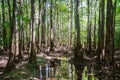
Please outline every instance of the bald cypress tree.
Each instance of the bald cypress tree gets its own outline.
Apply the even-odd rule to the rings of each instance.
[[[30,54],[29,63],[36,63],[36,59],[35,46],[35,0],[31,0],[31,19],[30,23],[31,27],[31,44],[30,42],[31,46],[31,50]]]
[[[54,44],[53,40],[54,36],[53,25],[53,19],[52,21],[53,12],[52,7],[53,9],[53,1],[51,0],[50,11],[50,51],[54,51],[53,46],[54,48]]]
[[[14,33],[16,29],[17,25],[17,0],[13,0],[13,6],[12,19],[10,26],[10,33],[9,46],[9,58],[6,66],[6,70],[5,71],[13,70],[11,69],[15,67],[14,64],[14,60],[16,56],[14,55],[16,55],[14,50],[13,49],[15,48],[14,43]],[[10,16],[9,15],[9,17],[10,17]]]
[[[77,32],[76,35],[77,36],[76,41],[76,49],[79,50],[81,45],[80,40],[80,26],[79,13],[79,8],[78,10],[79,6],[79,0],[76,0],[75,3],[75,27]]]
[[[106,35],[105,46],[105,50],[106,60],[107,60],[111,63],[109,64],[113,64],[113,60],[114,50],[114,29],[115,31],[114,27],[115,29],[113,22],[114,22],[113,19],[113,14],[114,14],[113,10],[114,12],[113,7],[114,9],[113,4],[113,0],[107,0],[107,11],[106,16],[107,14],[106,19]]]
[[[103,59],[104,55],[103,57],[104,44],[104,31],[105,19],[104,21],[105,17],[105,0],[101,0],[100,2],[99,9],[99,32],[98,36],[99,34],[98,41],[98,57],[100,61],[100,56],[101,54]]]
[[[41,18],[42,16],[41,21],[41,45],[45,45],[45,36],[46,28],[45,24],[46,14],[46,0],[42,0],[41,11]]]
[[[5,0],[0,1],[2,2],[2,23],[3,31],[2,29],[3,33],[3,45],[4,43],[3,48],[5,49],[7,45],[6,42],[6,34],[5,21]]]

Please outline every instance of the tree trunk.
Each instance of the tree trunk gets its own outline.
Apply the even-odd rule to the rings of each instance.
[[[2,17],[1,19],[2,15],[0,12],[0,51],[2,54],[3,49],[2,51]],[[0,9],[0,11],[1,11],[1,10]]]
[[[73,25],[73,0],[71,0],[71,8],[70,6],[71,10],[70,17],[71,17],[70,26],[70,31],[71,29],[70,34],[70,47],[72,44],[72,33],[73,29],[72,31]]]
[[[9,16],[9,20],[11,24],[12,22],[11,10],[10,0],[7,0],[8,8],[9,14],[8,12]],[[10,48],[10,45],[9,46]]]
[[[14,38],[13,34],[14,36],[14,33],[16,25],[16,19],[17,13],[16,15],[17,9],[17,0],[13,0],[13,10],[12,19],[10,27],[10,35],[9,46],[9,50],[10,54],[9,52],[9,57],[6,67],[5,71],[9,71],[13,69],[11,68],[14,68],[15,64],[14,66],[14,61],[15,53],[13,49],[14,49],[13,36]]]
[[[57,21],[57,0],[52,1],[54,2],[53,5],[54,3],[53,7],[54,11],[53,9],[54,13],[55,16],[53,16],[54,18],[54,24],[53,28],[54,38],[54,42],[56,42],[57,38],[56,37],[56,33]],[[56,45],[55,44],[55,46],[56,46]]]
[[[87,0],[88,10],[88,23],[87,27],[88,25],[87,30],[87,43],[88,53],[91,54],[91,46],[92,48],[91,43],[91,26],[90,13],[90,2],[91,1]]]
[[[75,27],[77,31],[77,35],[76,48],[79,49],[80,49],[81,44],[80,41],[80,27],[79,14],[78,8],[79,6],[79,0],[76,0],[75,5],[76,3],[75,8]]]
[[[116,6],[117,6],[117,0],[115,0],[115,2],[114,2],[114,15],[113,15],[113,20],[115,21],[113,22],[114,32],[113,32],[113,45],[114,45],[114,39],[115,39],[115,35],[114,34],[115,34],[115,26],[116,26],[115,23],[116,22]],[[115,70],[117,70],[115,69],[115,66],[113,66],[113,79],[115,80],[116,76],[115,76]],[[113,64],[114,64],[115,60],[113,59]],[[115,49],[113,48],[113,50]],[[113,55],[114,56],[114,54]],[[114,58],[114,57],[113,57]]]
[[[42,8],[41,6],[42,10],[42,14],[41,12],[42,20],[41,25],[42,29],[41,34],[41,45],[45,45],[45,20],[46,16],[45,18],[46,14],[46,0],[42,0]]]
[[[41,0],[39,0],[39,13],[38,26],[38,39],[37,50],[38,48],[37,52],[39,52],[40,46],[40,31],[41,21],[40,17],[41,19]]]
[[[51,0],[50,11],[50,51],[54,51],[53,46],[54,48],[54,41],[53,43],[54,37],[53,24],[52,17],[52,7],[53,3],[52,5],[52,0]]]
[[[93,40],[94,42],[93,43],[94,51],[96,51],[96,12],[95,10],[94,22],[94,36]]]
[[[17,0],[16,1],[15,5],[16,3],[15,10],[15,20],[14,21],[15,31],[14,35],[15,33],[15,60],[19,61],[18,60],[19,52],[19,36],[18,23],[18,18],[17,20],[18,13],[18,9]]]
[[[68,35],[68,39],[67,43],[66,43],[69,48],[70,46],[70,13],[71,12],[68,12],[68,23],[67,21],[68,26],[68,30],[67,35]],[[69,2],[67,4],[68,10],[70,11],[70,7]]]
[[[28,54],[28,58],[30,54],[30,35],[29,30],[30,32],[30,26],[29,28],[30,24],[29,26],[28,22],[26,22],[26,26],[28,30],[29,31],[23,31],[22,37],[23,39],[23,46],[22,47],[24,51],[26,49]],[[29,11],[28,6],[26,6],[26,10],[25,8],[26,12],[27,15]],[[24,1],[26,2],[26,5],[29,3],[28,0]],[[26,43],[28,45],[25,45],[25,39],[26,39],[27,42]],[[27,18],[30,16],[26,15]],[[25,36],[26,36],[27,37],[25,37]]]
[[[113,22],[114,22],[113,19],[113,4],[112,0],[107,0],[107,11],[106,16],[107,14],[106,21],[106,39],[105,43],[106,41],[105,46],[105,51],[106,59],[111,63],[109,64],[113,65],[113,61],[114,49],[114,38],[113,40],[114,36],[114,29],[115,31],[114,27],[115,29]]]
[[[32,63],[36,64],[36,58],[35,45],[35,0],[31,0],[31,25],[30,23],[31,27],[31,51],[29,61],[29,63],[31,63],[34,64]]]
[[[58,41],[57,46],[59,46],[60,40],[59,32],[60,34],[59,30],[60,24],[60,19],[59,15],[58,6],[57,7],[56,13],[57,21],[57,36],[56,34],[57,38],[57,43]]]
[[[102,60],[104,57],[103,53],[104,55],[104,27],[105,23],[104,25],[105,20],[104,22],[105,10],[105,1],[103,0],[101,0],[100,4],[99,17],[99,37],[98,41],[99,39],[98,43],[99,41],[98,46],[98,57],[100,62],[100,55],[102,55]]]
[[[19,20],[20,25],[19,38],[19,59],[20,61],[23,57],[23,52],[22,48],[23,44],[22,45],[23,39],[22,40],[23,27],[23,11],[22,10],[23,0],[20,0],[20,6],[19,4],[20,8],[19,12],[20,18],[20,22]]]
[[[5,22],[5,0],[2,0],[2,21],[3,33],[3,45],[4,43],[3,47],[5,51],[7,44],[5,43],[7,43],[6,39],[7,41],[6,37],[6,33]]]
[[[10,0],[7,0],[8,8],[9,13],[9,17],[10,23],[12,19],[11,18],[11,9]]]
[[[82,64],[83,58],[82,52],[81,54],[80,51],[79,51],[81,47],[80,36],[80,27],[79,14],[78,8],[79,6],[79,0],[76,0],[75,3],[75,27],[77,31],[77,37],[76,42],[76,46],[74,50],[75,56],[74,57],[74,61],[75,69],[77,77],[77,80],[81,80],[83,68]]]

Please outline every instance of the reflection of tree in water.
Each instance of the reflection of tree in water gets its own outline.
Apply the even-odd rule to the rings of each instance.
[[[45,64],[41,65],[40,64],[41,68],[40,72],[42,75],[41,76],[42,80],[43,78],[46,79],[44,78],[48,79],[46,78],[50,79],[48,78],[55,79],[62,79],[66,80],[71,79],[75,79],[75,71],[73,67],[75,67],[71,64],[67,62],[69,61],[66,60],[52,59],[50,60]]]

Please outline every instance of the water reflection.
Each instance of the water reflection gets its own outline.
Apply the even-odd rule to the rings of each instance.
[[[40,72],[39,75],[40,73],[40,80],[76,80],[76,78],[74,66],[73,64],[69,63],[67,59],[66,60],[52,59],[47,61],[45,62],[47,63],[44,63],[40,64],[39,68]]]
[[[75,68],[73,63],[70,60],[66,59],[49,59],[51,60],[46,60],[41,62],[39,66],[39,76],[40,80],[77,80],[77,78],[76,73],[80,71],[79,70],[81,69],[77,68],[79,69],[76,68],[77,71],[75,73]],[[119,61],[114,64],[114,70],[113,75],[112,72],[113,67],[109,66],[111,65],[102,64],[102,63],[98,65],[97,63],[93,61],[94,62],[90,61],[91,62],[87,61],[84,61],[83,70],[79,72],[83,72],[82,73],[82,77],[79,77],[83,80],[120,80],[120,76],[119,72],[120,70],[119,66],[120,68],[120,63],[118,63]],[[79,67],[81,66],[77,66]]]

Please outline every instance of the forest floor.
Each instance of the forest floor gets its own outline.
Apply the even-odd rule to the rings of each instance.
[[[23,80],[25,80],[23,79],[20,78],[26,78],[24,79],[27,80],[31,80],[29,79],[34,80],[39,80],[36,78],[32,79],[33,74],[31,74],[31,72],[29,68],[28,67],[28,63],[27,65],[28,61],[28,54],[24,54],[23,56],[24,56],[23,60],[18,63],[16,63],[16,66],[14,70],[11,70],[13,71],[9,73],[8,71],[6,75],[6,72],[5,74],[3,73],[7,63],[8,59],[8,51],[4,52],[4,54],[0,54],[0,80],[12,80],[10,79],[17,80],[15,79],[20,80],[18,79]],[[38,53],[37,54],[37,58],[43,58],[47,60],[56,59],[60,59],[60,60],[68,58],[67,59],[73,58],[71,57],[74,57],[73,50],[74,49],[69,49],[62,46],[60,47],[55,49],[54,52],[49,52],[49,49],[48,48]]]
[[[24,58],[22,62],[21,60],[21,62],[16,64],[16,68],[13,70],[11,71],[13,72],[8,72],[7,74],[3,74],[3,72],[6,66],[8,58],[8,52],[5,52],[5,54],[0,55],[0,80],[40,80],[38,79],[33,77],[33,75],[35,75],[33,72],[32,74],[29,68],[28,67],[28,63],[27,65],[28,61],[28,57],[27,54],[24,54]],[[66,59],[70,59],[74,57],[74,53],[72,48],[67,48],[62,46],[58,48],[56,48],[54,52],[49,52],[49,49],[47,49],[38,53],[37,52],[37,57],[41,57],[48,60],[53,59],[61,59],[59,60]],[[114,56],[116,60],[116,62],[115,62],[118,67],[120,67],[120,50],[116,50],[115,52],[115,56]],[[87,56],[85,58],[89,60],[89,62],[91,58]],[[120,78],[120,74],[118,74],[119,80]],[[115,70],[118,71],[120,70]],[[116,69],[118,69],[117,67]]]

